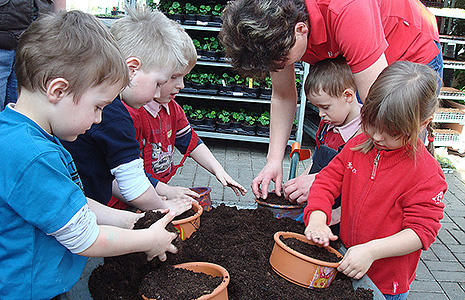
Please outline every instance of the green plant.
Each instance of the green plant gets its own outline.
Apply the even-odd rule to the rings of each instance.
[[[244,79],[244,78],[237,74],[234,76],[235,82],[235,84],[240,85],[244,85],[245,80]]]
[[[236,81],[234,77],[229,75],[228,73],[223,73],[221,76],[222,84],[226,85],[227,86],[233,85],[235,82]]]
[[[223,6],[221,4],[217,4],[213,7],[212,14],[212,15],[219,16],[221,15],[223,10]]]
[[[209,112],[205,114],[205,117],[208,119],[216,119],[217,115],[215,110],[210,110]]]
[[[254,117],[250,115],[247,115],[245,118],[245,123],[251,126],[255,125],[256,121]]]
[[[229,112],[225,113],[224,109],[218,116],[219,121],[223,123],[229,123],[230,121],[230,117]]]
[[[190,118],[196,120],[200,120],[204,118],[204,115],[202,111],[203,110],[198,109],[191,111],[191,113],[189,115]]]
[[[182,107],[184,112],[185,112],[186,115],[189,115],[192,111],[193,109],[191,105],[185,104]]]
[[[266,88],[271,88],[272,86],[271,77],[268,76],[264,78],[264,82],[263,83]]]
[[[245,114],[241,112],[233,112],[232,114],[232,118],[233,118],[235,122],[241,122],[245,120]]]
[[[168,13],[172,15],[175,14],[180,14],[181,12],[181,7],[180,3],[175,1],[176,2],[173,2],[169,8],[169,9]]]
[[[440,155],[435,155],[436,160],[438,161],[441,167],[441,168],[448,169],[456,169],[456,168],[451,160],[445,157],[439,156]]]
[[[190,3],[186,3],[185,6],[185,12],[188,14],[197,14],[198,12],[198,8]]]
[[[192,39],[194,45],[196,49],[202,49],[202,47],[200,41],[197,39]]]
[[[201,49],[209,51],[219,51],[220,49],[219,41],[218,41],[216,37],[205,37],[204,39],[204,43]]]
[[[262,114],[257,120],[262,126],[269,126],[270,122],[270,121],[269,117],[266,116]]]
[[[200,5],[199,9],[199,13],[202,15],[207,15],[211,14],[212,9],[211,6],[207,5]]]

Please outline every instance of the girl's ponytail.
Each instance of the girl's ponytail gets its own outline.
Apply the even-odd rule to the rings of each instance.
[[[434,158],[435,153],[434,142],[433,125],[432,121],[431,123],[430,121],[426,128],[427,132],[427,138],[428,142],[427,149],[433,156]]]

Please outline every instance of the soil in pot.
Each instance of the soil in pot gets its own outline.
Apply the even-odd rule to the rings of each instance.
[[[262,200],[262,201],[270,204],[283,205],[295,205],[285,198],[283,195],[279,196],[274,192],[269,192],[267,198]]]
[[[195,212],[191,209],[188,210],[177,216],[172,220],[180,220],[185,219],[187,218],[195,215]]]
[[[274,243],[273,234],[278,231],[290,231],[302,233],[305,228],[303,224],[288,218],[276,219],[270,211],[261,208],[255,209],[238,209],[234,207],[229,207],[222,204],[208,212],[202,213],[202,226],[188,239],[182,242],[182,247],[176,255],[168,255],[166,265],[197,261],[206,261],[221,265],[229,271],[230,278],[228,289],[229,300],[243,300],[254,299],[258,300],[279,299],[289,299],[290,295],[294,299],[373,299],[373,291],[361,288],[354,292],[351,279],[339,273],[336,278],[328,288],[311,290],[289,282],[275,273],[269,263],[269,259]],[[133,272],[137,272],[136,276],[141,278],[154,269],[160,267],[160,263],[149,268],[129,269],[121,262],[127,257],[119,257],[120,264],[116,266],[110,264],[117,258],[106,258],[103,266],[99,267],[92,273],[89,283],[89,288],[93,299],[141,299],[137,290],[128,291],[128,281],[134,276]],[[113,267],[107,271],[113,273],[106,276],[95,276],[96,270],[108,266]],[[332,248],[338,249],[341,244],[331,243]],[[119,298],[110,295],[126,295]],[[99,290],[99,294],[95,294],[95,290]]]
[[[305,243],[295,238],[284,238],[280,236],[281,241],[292,249],[296,250],[296,251],[312,258],[327,262],[331,262],[338,263],[341,259],[334,253],[330,252],[323,247],[318,247],[318,246]]]
[[[198,299],[203,295],[210,294],[220,285],[223,279],[222,277],[216,277],[200,272],[195,272],[182,268],[177,268],[167,265],[153,271],[146,275],[141,282],[139,293],[150,299],[170,300],[191,299]]]

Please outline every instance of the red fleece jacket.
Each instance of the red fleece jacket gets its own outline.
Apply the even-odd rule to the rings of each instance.
[[[444,204],[442,202],[447,186],[443,173],[438,163],[419,140],[416,158],[407,153],[406,147],[391,151],[373,149],[366,154],[351,149],[368,139],[362,134],[350,140],[339,154],[317,175],[309,193],[308,203],[304,212],[304,222],[308,225],[309,214],[315,210],[322,210],[327,216],[327,220],[331,220],[331,208],[335,198],[342,193],[341,204],[341,214],[340,239],[347,248],[373,240],[393,235],[406,228],[411,229],[420,237],[424,251],[433,243],[440,227],[440,221],[443,217]],[[421,250],[406,255],[382,259],[374,261],[367,274],[384,294],[397,294],[407,292],[415,276]],[[374,161],[378,157],[377,165]]]

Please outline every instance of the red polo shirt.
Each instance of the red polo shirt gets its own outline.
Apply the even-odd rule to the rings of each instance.
[[[399,60],[404,60],[424,64],[428,63],[440,53],[434,41],[439,41],[439,36],[436,18],[426,8],[419,0],[305,0],[309,14],[310,30],[307,50],[301,60],[312,64],[327,58],[333,58],[342,54],[346,59],[354,74],[364,70],[370,66],[384,53],[389,64]]]

